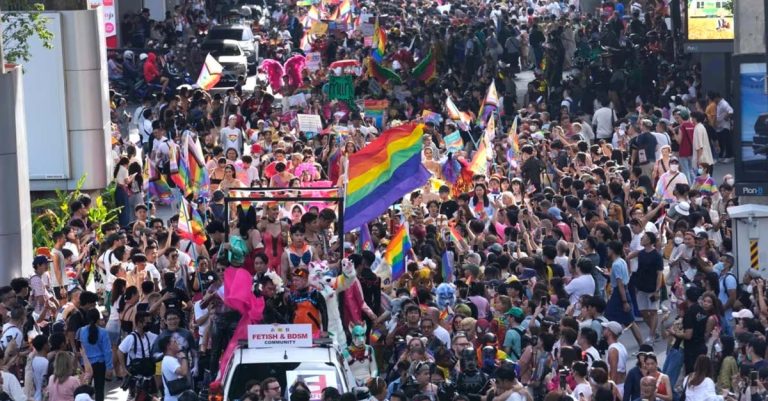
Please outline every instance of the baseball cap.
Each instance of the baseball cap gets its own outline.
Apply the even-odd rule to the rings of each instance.
[[[746,318],[747,319],[752,319],[754,318],[754,314],[748,309],[745,308],[738,311],[732,313],[733,318],[737,318],[742,319]]]
[[[608,321],[610,322],[604,322],[600,324],[605,328],[609,329],[612,333],[618,336],[623,332],[623,328],[621,324],[617,322],[613,321]]]
[[[39,266],[37,265],[47,264],[51,262],[51,259],[43,255],[39,255],[35,257],[33,261],[33,266]]]

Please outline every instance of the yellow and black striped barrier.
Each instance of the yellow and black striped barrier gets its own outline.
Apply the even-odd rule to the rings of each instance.
[[[758,244],[758,240],[750,240],[750,265],[752,269],[758,269],[759,267],[759,259]]]

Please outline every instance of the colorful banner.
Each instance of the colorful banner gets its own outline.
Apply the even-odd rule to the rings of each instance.
[[[329,76],[329,98],[332,100],[353,100],[354,96],[354,81],[352,76],[347,75],[343,76]]]

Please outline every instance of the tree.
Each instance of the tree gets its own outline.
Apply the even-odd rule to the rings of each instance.
[[[0,8],[3,12],[0,16],[0,29],[2,29],[2,43],[5,59],[0,62],[16,63],[30,61],[30,46],[28,42],[31,37],[36,36],[42,41],[44,47],[48,49],[52,48],[53,35],[47,28],[46,24],[48,20],[42,13],[45,9],[44,4],[31,2],[26,0],[0,0]]]

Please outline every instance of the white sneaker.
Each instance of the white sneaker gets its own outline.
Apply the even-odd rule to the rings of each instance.
[[[645,344],[653,344],[654,340],[650,337],[646,337],[643,342]]]

